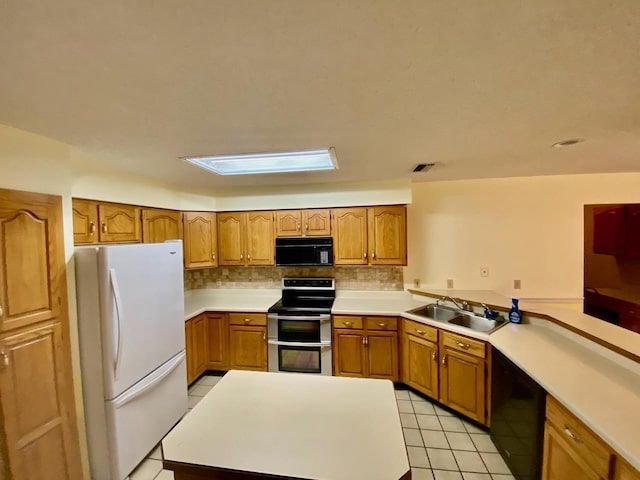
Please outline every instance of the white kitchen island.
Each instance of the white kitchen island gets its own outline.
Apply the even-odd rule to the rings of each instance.
[[[301,374],[230,371],[162,441],[164,468],[174,470],[175,480],[216,479],[256,479],[273,478],[339,480],[410,480],[411,474],[392,382],[385,380],[362,379]]]

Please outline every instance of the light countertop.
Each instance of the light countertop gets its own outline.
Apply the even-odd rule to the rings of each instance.
[[[235,370],[228,373],[161,442],[165,461],[296,478],[346,480],[361,478],[376,480],[400,479],[410,469],[392,382],[387,380],[359,379],[296,374],[240,371]]]
[[[490,342],[502,352],[600,436],[626,460],[640,471],[640,442],[636,441],[640,426],[640,364],[622,356],[575,333],[571,329],[579,330],[640,357],[640,335],[623,329],[582,313],[561,307],[521,302],[525,323],[518,325],[508,324],[488,335],[441,322],[433,321],[407,313],[411,309],[433,302],[435,298],[396,291],[338,291],[332,313],[337,314],[401,316]],[[266,312],[268,308],[280,298],[280,290],[216,290],[208,293],[188,292],[185,296],[185,318],[190,317],[205,310]],[[505,309],[510,307],[510,299],[494,292],[482,291],[431,290],[422,292],[436,297],[446,295]],[[543,318],[554,318],[555,323]]]

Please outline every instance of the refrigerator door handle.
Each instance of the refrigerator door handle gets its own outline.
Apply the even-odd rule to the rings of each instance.
[[[163,379],[172,373],[183,361],[186,353],[182,352],[173,359],[168,365],[164,366],[162,371],[156,373],[155,376],[150,376],[139,382],[137,386],[133,387],[128,391],[115,400],[114,405],[116,409],[118,409],[138,398],[161,383]]]
[[[110,271],[110,278],[116,309],[116,321],[114,324],[115,329],[117,332],[114,336],[114,377],[117,381],[118,375],[118,369],[120,361],[121,337],[121,314],[122,302],[117,281],[115,269],[111,268]]]

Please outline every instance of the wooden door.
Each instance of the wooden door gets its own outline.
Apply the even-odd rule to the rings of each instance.
[[[625,241],[626,243],[625,250],[627,255],[632,256],[640,256],[640,205],[626,205],[626,237]]]
[[[485,423],[485,364],[484,360],[444,346],[441,341],[439,350],[440,354],[439,387],[439,400],[453,409],[481,423]]]
[[[82,477],[76,420],[70,348],[65,263],[62,229],[62,204],[61,197],[0,189],[0,416],[3,420],[0,428],[1,470],[10,471],[9,478],[22,479],[78,479]]]
[[[275,265],[275,244],[273,212],[271,211],[246,212],[246,265],[253,266],[262,266]]]
[[[170,210],[154,209],[145,209],[142,209],[142,233],[143,243],[161,243],[170,240],[175,240],[182,239],[182,224],[180,212]]]
[[[404,383],[433,398],[438,399],[438,347],[437,343],[420,338],[413,335],[403,334],[403,371],[402,375]]]
[[[58,479],[81,478],[77,435],[71,391],[71,372],[66,366],[61,324],[56,322],[41,327],[3,336],[0,340],[0,351],[6,365],[0,371],[0,404],[4,418],[4,431],[6,435],[10,469],[15,479]]]
[[[98,212],[100,224],[99,242],[141,242],[141,208],[131,205],[109,204],[98,204]]]
[[[193,362],[194,375],[196,378],[206,371],[207,367],[208,359],[207,342],[208,344],[207,319],[206,314],[202,314],[193,319],[192,324],[192,328]]]
[[[407,261],[406,246],[407,242],[406,229],[406,207],[402,205],[400,206],[386,206],[372,207],[368,209],[368,242],[370,263],[377,265],[406,265]]]
[[[72,199],[72,209],[74,244],[92,244],[98,242],[98,233],[97,229],[98,223],[98,209],[97,202],[88,200]]]
[[[229,367],[229,328],[228,321],[225,315],[221,314],[206,314],[207,320],[208,348],[208,369],[217,370],[227,370]]]
[[[184,234],[184,260],[185,268],[209,268],[218,266],[217,249],[217,235],[216,214],[212,212],[183,212]]]
[[[245,227],[244,225],[245,219],[242,212],[238,212],[217,213],[218,247],[219,256],[218,261],[219,266],[237,266],[245,264]]]
[[[304,210],[302,213],[303,233],[307,236],[331,236],[331,209],[314,209],[312,210]]]
[[[601,480],[601,476],[596,473],[589,465],[572,447],[565,439],[561,433],[557,431],[555,427],[546,421],[544,436],[543,471],[542,476],[542,480],[566,480],[570,479],[591,480]]]
[[[398,381],[398,337],[397,332],[375,331],[368,331],[365,346],[367,361],[366,360],[367,372],[367,377],[388,379],[394,381]]]
[[[334,375],[338,376],[361,377],[366,377],[366,356],[364,342],[365,344],[364,331],[360,330],[334,330],[333,350],[334,354]]]
[[[597,207],[593,209],[594,221],[593,252],[596,254],[602,254],[617,255],[625,253],[625,207],[621,205],[617,206]]]
[[[267,371],[267,354],[266,327],[258,326],[243,326],[231,325],[229,328],[230,369]]]
[[[334,265],[368,265],[367,234],[367,212],[366,208],[342,208],[333,210],[334,261]]]
[[[302,235],[302,212],[299,210],[281,210],[275,212],[276,232],[276,236],[281,237],[293,237]]]
[[[192,328],[193,318],[185,322],[185,349],[187,368],[187,383],[190,385],[196,378],[194,366],[194,356],[195,354],[193,342]]]

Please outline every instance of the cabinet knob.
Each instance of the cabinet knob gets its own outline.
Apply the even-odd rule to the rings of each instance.
[[[371,254],[371,258],[374,259],[375,259],[375,250],[372,250]]]
[[[384,328],[388,325],[385,323],[378,323],[378,326],[382,328]]]
[[[0,306],[0,316],[1,318],[4,314],[3,308],[1,304]]]
[[[8,367],[10,362],[9,361],[9,356],[3,351],[1,352],[0,353],[0,358],[1,356],[0,365],[3,369],[4,368]]]
[[[250,254],[247,254],[247,260],[251,260]]]
[[[349,321],[343,321],[343,324],[348,327],[352,326],[353,324],[353,322]]]
[[[363,255],[364,259],[367,259],[367,252],[365,251]]]
[[[420,329],[413,329],[420,335],[424,335],[426,332]]]
[[[216,259],[216,255],[214,254],[212,254],[212,260],[215,261]]]
[[[564,427],[564,431],[567,436],[577,443],[583,443],[583,440],[578,436],[572,432],[570,428],[566,425]]]
[[[298,222],[296,227],[299,232],[300,230],[300,226],[301,228],[300,222],[299,224]]]
[[[95,234],[96,227],[94,222],[90,222],[89,227],[89,235],[92,236]]]
[[[432,360],[435,362],[437,362],[437,356],[438,356],[436,351],[434,350],[432,353]]]
[[[252,321],[250,318],[244,318],[243,321],[248,324],[249,323]]]
[[[305,224],[305,229],[308,233],[309,229],[309,225],[307,224]]]
[[[105,222],[103,222],[101,226],[102,233],[106,234],[107,232],[107,226]]]
[[[263,340],[266,340],[266,332],[263,332]]]
[[[447,356],[446,354],[442,356],[441,364],[446,367],[446,362]]]
[[[466,344],[456,341],[457,346],[458,346],[466,350],[470,348],[471,346],[470,344]]]
[[[244,259],[244,257],[242,253],[240,255],[240,260],[243,261]]]

